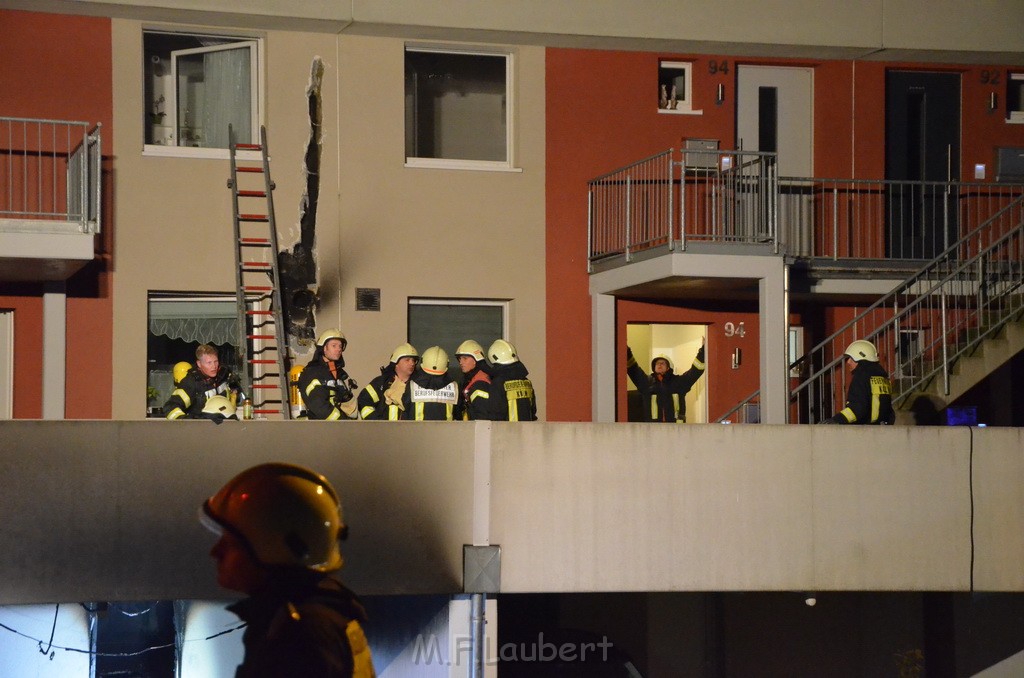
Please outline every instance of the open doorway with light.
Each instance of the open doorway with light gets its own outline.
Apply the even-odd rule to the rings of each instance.
[[[701,345],[706,339],[708,326],[700,324],[643,323],[628,323],[626,330],[626,341],[639,365],[650,375],[652,360],[659,355],[670,358],[674,373],[681,374],[690,368]],[[685,396],[686,410],[686,422],[691,423],[708,423],[708,372],[706,371]],[[624,377],[627,388],[627,421],[645,421],[643,404],[636,386],[628,377]]]

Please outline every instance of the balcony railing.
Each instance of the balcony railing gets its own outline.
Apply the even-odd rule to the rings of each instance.
[[[76,228],[83,233],[99,233],[101,221],[101,139],[99,125],[91,127],[86,122],[0,117],[0,220],[16,222],[20,230],[44,231],[55,226]]]
[[[982,224],[955,242],[893,290],[860,313],[790,366],[790,376],[800,381],[790,389],[790,416],[793,423],[817,423],[828,417],[846,397],[848,375],[844,368],[846,346],[856,339],[867,339],[876,345],[881,363],[889,369],[893,388],[893,402],[897,404],[939,379],[942,392],[948,395],[951,368],[960,357],[971,354],[984,340],[994,336],[1011,320],[1024,314],[1024,194],[990,215]],[[733,420],[758,400],[759,392],[754,393],[717,420]]]
[[[591,265],[620,257],[629,262],[640,252],[653,249],[684,250],[693,242],[769,245],[770,251],[806,259],[928,261],[1023,194],[1024,184],[827,179],[777,176],[776,154],[744,151],[669,150],[589,181],[588,200],[588,260]]]

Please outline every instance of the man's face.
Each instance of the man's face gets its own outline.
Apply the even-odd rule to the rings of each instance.
[[[477,361],[472,356],[466,355],[459,355],[458,360],[462,373],[468,373],[476,367]]]
[[[403,381],[407,381],[411,376],[415,368],[417,362],[416,358],[406,356],[399,359],[395,366],[396,375]]]
[[[217,580],[219,585],[230,590],[251,594],[261,589],[266,584],[267,572],[251,556],[241,541],[226,529],[209,553],[216,560],[217,572]]]
[[[857,367],[857,363],[854,359],[849,356],[846,356],[845,363],[846,371],[851,372]]]
[[[206,354],[198,358],[196,362],[198,368],[202,374],[208,377],[215,377],[219,369],[219,356]]]
[[[656,359],[654,363],[654,372],[657,374],[664,374],[668,372],[669,368],[669,364],[667,360],[663,359]]]
[[[341,358],[343,351],[342,340],[335,338],[328,340],[325,344],[323,354],[326,359],[332,361],[337,361]]]

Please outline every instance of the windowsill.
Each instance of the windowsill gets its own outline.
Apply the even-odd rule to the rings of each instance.
[[[683,108],[681,109],[658,109],[658,114],[681,115],[702,115],[704,110],[695,110],[687,108]]]
[[[166,157],[224,160],[229,160],[229,150],[225,148],[211,148],[185,147],[149,144],[144,144],[142,153],[143,157]],[[262,156],[259,151],[245,150],[236,151],[236,159],[244,161],[262,161]]]
[[[1024,112],[1012,112],[1009,117],[1005,120],[1007,124],[1024,124]]]
[[[505,172],[521,173],[523,169],[518,167],[514,167],[505,162],[462,160],[407,157],[404,166],[409,168],[426,169],[436,169]]]

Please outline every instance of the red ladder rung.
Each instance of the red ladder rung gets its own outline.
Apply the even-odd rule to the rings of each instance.
[[[278,385],[268,384],[251,384],[251,388],[256,389],[278,389],[279,387]]]
[[[253,167],[245,166],[243,167],[236,167],[236,172],[259,173],[263,173],[263,167]]]
[[[276,339],[276,335],[252,334],[248,335],[247,334],[247,338],[252,339]]]
[[[243,244],[270,244],[270,240],[266,238],[240,238],[239,242]]]
[[[239,220],[246,221],[255,221],[259,222],[264,221],[268,221],[269,219],[267,215],[255,214],[239,214],[238,216]]]
[[[247,310],[246,313],[250,315],[272,315],[274,312],[267,310]]]
[[[248,362],[252,364],[276,364],[277,362],[276,360],[266,359],[250,359]]]
[[[282,410],[276,409],[254,409],[253,412],[255,414],[280,414]]]
[[[266,197],[266,193],[264,191],[252,190],[240,190],[236,193],[241,197]]]
[[[263,267],[271,267],[271,264],[262,262],[249,261],[247,262],[242,262],[242,266],[245,267],[249,266],[254,267],[259,267],[261,271]]]
[[[272,291],[274,287],[266,286],[243,286],[244,291]]]
[[[236,143],[234,148],[241,150],[260,150],[261,148],[260,144],[242,143]]]

